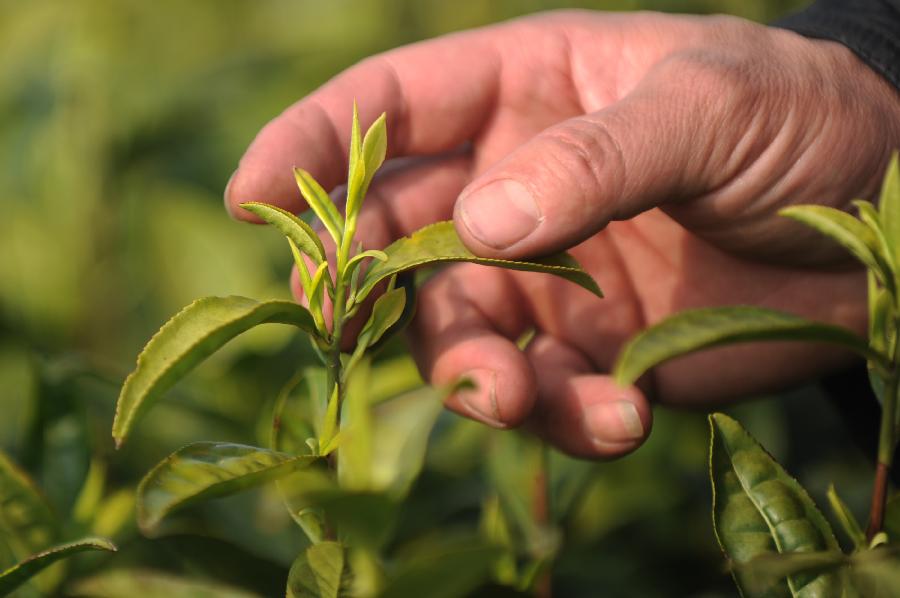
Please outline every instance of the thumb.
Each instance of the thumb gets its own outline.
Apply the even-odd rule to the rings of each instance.
[[[737,102],[720,100],[713,94],[687,89],[685,84],[666,76],[667,82],[648,85],[601,111],[576,117],[545,130],[473,181],[460,196],[455,207],[456,227],[465,244],[475,253],[486,257],[513,258],[551,253],[574,246],[605,227],[610,221],[629,218],[663,203],[695,196],[724,183],[727,169],[724,157],[733,156],[734,142],[716,129],[743,130],[731,115]]]

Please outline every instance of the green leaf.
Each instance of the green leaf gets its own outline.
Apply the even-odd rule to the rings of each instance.
[[[190,579],[148,569],[115,569],[104,571],[91,577],[80,580],[67,589],[67,595],[95,598],[116,598],[129,597],[152,598],[259,598],[256,594],[212,581]]]
[[[305,200],[323,224],[336,243],[340,246],[344,227],[344,220],[327,193],[309,173],[299,168],[295,168],[294,172],[296,181]]]
[[[401,317],[405,308],[406,292],[405,288],[396,288],[381,296],[377,299],[373,307],[372,313],[358,336],[357,347],[366,348],[378,342],[382,337]]]
[[[364,491],[352,491],[338,488],[310,490],[304,497],[310,504],[323,510],[328,521],[332,522],[340,530],[340,538],[346,545],[374,550],[378,550],[389,540],[396,525],[398,517],[399,505],[386,494]]]
[[[315,333],[315,324],[309,311],[293,302],[283,301],[270,301],[262,302],[239,296],[209,297],[197,300],[170,319],[151,339],[138,357],[136,369],[126,379],[119,396],[113,426],[113,433],[117,446],[121,446],[137,419],[166,391],[195,367],[234,337],[258,325],[265,323],[291,324],[309,333]]]
[[[827,497],[833,513],[856,550],[864,549],[867,545],[866,539],[861,527],[852,513],[838,494],[833,484],[830,484],[827,493]]]
[[[869,349],[866,340],[843,328],[811,321],[781,311],[749,306],[735,306],[689,310],[676,314],[645,330],[630,340],[620,353],[613,371],[616,381],[623,385],[631,384],[649,369],[667,360],[704,349],[732,343],[754,341],[803,341],[835,344],[854,351],[879,364],[884,364],[884,358]]]
[[[349,260],[345,268],[345,280],[353,276],[357,268],[361,267],[361,261],[367,258],[372,258],[379,261],[386,261],[389,257],[382,251],[373,249],[360,252]]]
[[[874,232],[864,223],[843,211],[830,207],[814,205],[803,205],[786,208],[780,211],[781,215],[791,218],[812,227],[841,245],[846,249],[864,265],[879,273],[886,280],[891,280],[891,272],[879,255],[880,251],[879,242]]]
[[[287,598],[338,598],[345,595],[350,586],[351,578],[343,546],[336,542],[329,541],[316,544],[306,549],[294,562],[289,572],[286,595]]]
[[[317,265],[326,259],[326,253],[322,242],[311,226],[293,214],[278,207],[260,202],[250,202],[241,204],[242,208],[256,215],[277,229],[291,241],[304,253],[312,258]]]
[[[387,145],[386,114],[382,113],[370,127],[367,132],[363,141],[362,156],[365,168],[365,179],[362,188],[362,194],[365,194],[375,174],[385,160]]]
[[[0,451],[0,555],[7,551],[12,560],[5,562],[0,561],[0,566],[7,566],[24,559],[47,548],[59,539],[59,523],[46,500],[29,476]],[[58,579],[51,579],[38,584],[41,590],[49,593]]]
[[[349,164],[347,184],[347,195],[346,212],[348,221],[355,223],[358,212],[362,202],[366,177],[366,166],[363,154],[357,105],[354,101],[349,152]]]
[[[806,575],[812,575],[829,572],[846,565],[849,561],[848,556],[836,551],[818,551],[814,552],[799,552],[783,554],[772,552],[757,555],[745,563],[733,565],[733,572],[744,581],[743,589],[747,595],[755,596],[764,595],[768,592],[778,593],[783,587],[785,578]],[[798,595],[844,597],[840,587],[829,587],[830,593],[822,593],[820,588],[812,588]]]
[[[370,387],[371,373],[371,363],[368,358],[364,358],[348,370],[340,419],[340,427],[341,441],[338,450],[338,478],[341,488],[361,491],[371,489],[372,448],[376,441],[372,428],[372,416],[370,408],[368,391]]]
[[[851,203],[857,208],[860,219],[869,229],[876,238],[878,251],[877,250],[876,255],[881,257],[889,266],[893,272],[893,258],[888,246],[880,220],[880,217],[876,208],[871,202],[863,200],[853,200]]]
[[[161,462],[143,478],[138,487],[137,496],[138,524],[145,533],[153,529],[166,516],[177,509],[209,499],[233,494],[285,476],[299,469],[309,466],[317,458],[309,455],[297,456],[239,444],[207,442],[198,442],[179,449]]]
[[[501,549],[473,540],[466,542],[456,542],[456,546],[448,546],[426,551],[422,550],[412,558],[403,563],[394,577],[389,580],[379,598],[406,598],[416,596],[428,596],[428,598],[463,598],[470,595],[489,578],[496,559],[502,555]]]
[[[841,552],[829,525],[801,485],[787,474],[736,421],[717,412],[709,417],[711,429],[710,474],[713,491],[713,517],[716,536],[723,551],[735,564],[735,580],[746,593],[753,581],[741,572],[741,566],[764,554],[826,551]],[[843,579],[835,573],[793,575],[770,595],[785,595],[787,589],[791,596],[822,596],[839,595]]]
[[[879,199],[879,211],[880,221],[893,263],[900,264],[900,159],[895,151],[888,165]]]
[[[110,541],[100,538],[86,538],[56,546],[42,551],[0,573],[0,595],[6,595],[51,564],[55,562],[80,552],[95,550],[99,550],[115,552],[116,548]]]
[[[469,262],[510,269],[554,274],[578,284],[598,296],[602,297],[602,292],[595,282],[578,264],[570,255],[563,253],[527,261],[514,261],[477,257],[467,249],[457,235],[452,222],[447,221],[433,224],[420,229],[409,236],[399,239],[383,250],[389,256],[387,261],[374,263],[365,276],[358,293],[360,299],[365,298],[379,282],[395,274],[427,264],[447,262]]]

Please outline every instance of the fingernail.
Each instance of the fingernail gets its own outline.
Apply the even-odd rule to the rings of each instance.
[[[535,230],[542,220],[542,215],[538,206],[530,192],[520,183],[514,180],[506,179],[488,185],[460,198],[459,209],[462,221],[473,237],[483,244],[496,249],[504,249],[525,238]]]
[[[462,377],[470,380],[475,384],[475,388],[459,390],[456,394],[459,402],[471,417],[494,427],[502,428],[507,426],[502,423],[496,396],[496,372],[486,369],[474,369],[465,373]]]
[[[597,404],[589,408],[585,416],[585,422],[588,433],[596,445],[622,444],[641,439],[644,435],[644,427],[637,409],[631,402],[621,400],[608,403]]]

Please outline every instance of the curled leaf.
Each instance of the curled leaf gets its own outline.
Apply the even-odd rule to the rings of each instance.
[[[242,208],[258,216],[277,229],[291,241],[301,251],[312,258],[317,265],[326,259],[325,249],[320,239],[311,226],[293,214],[276,206],[258,202],[241,203]]]
[[[294,172],[296,181],[306,202],[323,224],[337,244],[340,244],[343,234],[344,220],[327,193],[309,173],[299,168],[295,168]]]
[[[138,357],[136,369],[126,379],[118,399],[112,434],[118,447],[122,444],[139,416],[180,379],[233,338],[258,325],[265,323],[291,324],[309,333],[315,333],[316,327],[312,317],[306,309],[292,302],[284,301],[270,301],[262,302],[239,296],[209,297],[197,300],[170,319],[150,340]]]
[[[0,595],[5,596],[47,567],[60,560],[81,552],[98,550],[114,552],[118,549],[110,541],[100,538],[86,538],[49,548],[33,555],[0,573]]]

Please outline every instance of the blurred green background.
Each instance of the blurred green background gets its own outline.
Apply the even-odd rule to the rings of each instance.
[[[107,470],[109,497],[120,491],[122,505],[142,473],[178,446],[201,438],[255,443],[266,434],[271,402],[296,368],[311,359],[305,344],[279,327],[265,327],[231,344],[169,395],[123,452],[114,453],[109,432],[117,390],[140,348],[166,318],[198,296],[217,294],[288,298],[286,280],[290,257],[278,235],[230,221],[222,208],[221,191],[245,147],[267,120],[347,66],[372,53],[414,41],[539,10],[572,7],[730,13],[765,22],[806,3],[786,0],[654,0],[566,2],[555,0],[0,0],[0,439],[0,446],[34,475],[60,513],[69,513],[91,463]],[[560,596],[734,596],[711,531],[706,466],[707,433],[704,415],[659,411],[652,441],[634,455],[614,464],[588,464],[591,480],[584,499],[563,518],[566,545],[556,571]],[[113,529],[123,551],[114,560],[78,559],[75,571],[128,564],[225,581],[268,595],[281,594],[286,570],[301,543],[299,533],[265,490],[196,510],[180,530],[157,540],[142,539],[130,525]],[[813,388],[787,396],[747,404],[735,410],[752,431],[819,496],[831,478],[862,516],[869,466],[847,439],[835,415]],[[426,529],[477,511],[483,479],[479,449],[489,433],[449,415],[433,441],[426,473],[414,493],[405,527]]]

